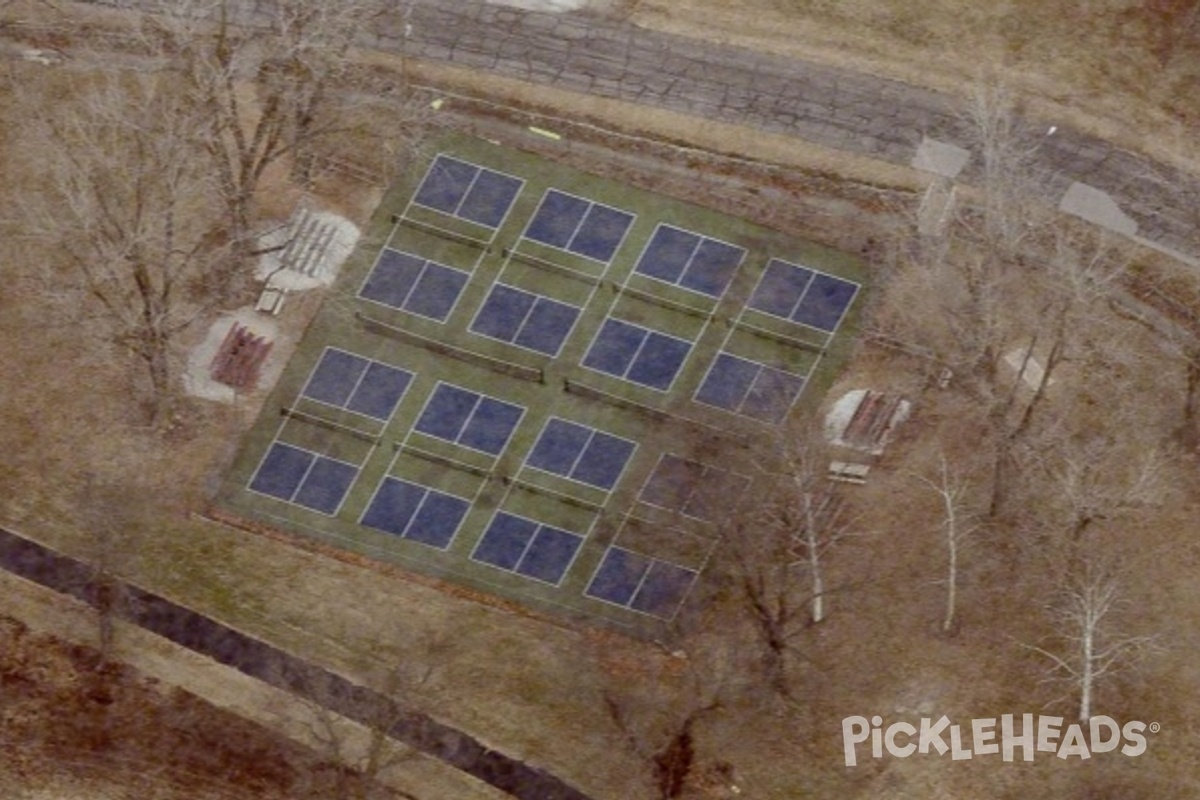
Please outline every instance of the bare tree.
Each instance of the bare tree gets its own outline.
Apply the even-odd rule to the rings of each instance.
[[[109,339],[136,356],[146,370],[154,422],[166,420],[173,395],[172,348],[176,335],[193,322],[204,307],[203,291],[196,291],[223,253],[215,226],[219,211],[216,189],[195,148],[195,120],[166,75],[144,73],[105,73],[95,80],[68,78],[69,102],[49,103],[44,99],[63,89],[34,81],[24,84],[20,102],[23,119],[22,153],[42,171],[41,191],[29,193],[21,199],[21,232],[49,248],[74,271],[66,282],[55,272],[47,272],[47,287],[86,315],[93,313],[107,326]]]
[[[1054,494],[1050,505],[1057,508],[1058,524],[1068,532],[1070,542],[1078,543],[1094,523],[1117,520],[1161,503],[1168,494],[1172,462],[1162,450],[1152,447],[1143,449],[1128,442],[1114,442],[1111,437],[1097,436],[1086,442],[1067,444],[1045,456],[1044,473]]]
[[[1168,298],[1155,287],[1153,300],[1154,308],[1132,301],[1114,305],[1114,310],[1123,317],[1136,320],[1156,335],[1163,349],[1173,356],[1176,369],[1182,371],[1183,390],[1175,435],[1183,446],[1194,450],[1200,447],[1200,316],[1196,315],[1193,305],[1179,296]],[[1167,310],[1163,312],[1163,300],[1167,300]]]
[[[1183,387],[1174,434],[1182,446],[1195,450],[1200,442],[1200,316],[1196,311],[1197,300],[1200,296],[1200,284],[1192,270],[1163,270],[1143,269],[1125,276],[1123,291],[1113,293],[1107,305],[1114,316],[1137,323],[1155,338],[1160,350],[1170,356],[1172,365],[1181,375]]]
[[[102,676],[107,675],[113,658],[116,640],[116,621],[122,613],[126,592],[124,583],[118,576],[123,560],[128,556],[131,537],[123,530],[119,516],[101,521],[90,531],[92,577],[91,592],[97,618],[97,644],[98,662],[95,672]],[[96,507],[111,510],[116,507],[109,502],[104,502]],[[93,495],[92,502],[97,501]]]
[[[1126,265],[1110,249],[1102,234],[1079,233],[1064,225],[1039,252],[1036,265],[1022,273],[1014,291],[996,299],[1004,303],[1008,319],[1005,358],[1011,376],[1001,380],[997,371],[985,394],[989,419],[995,434],[992,487],[989,516],[995,519],[1007,497],[1013,473],[1020,469],[1017,445],[1031,434],[1036,412],[1045,407],[1049,389],[1060,367],[1072,359],[1081,365],[1107,357],[1099,345],[1109,336],[1104,323],[1106,303]]]
[[[451,656],[452,642],[440,634],[417,635],[397,662],[372,661],[359,670],[369,678],[370,688],[360,687],[310,664],[282,663],[274,665],[270,682],[293,693],[305,706],[305,728],[319,755],[335,767],[311,777],[314,793],[337,800],[390,800],[395,797],[420,800],[400,787],[403,767],[419,755],[416,749],[402,741],[406,731],[417,735],[439,697],[437,667]]]
[[[210,157],[227,213],[228,230],[237,263],[253,253],[252,227],[257,192],[267,170],[287,157],[302,175],[305,146],[336,131],[348,95],[337,88],[347,71],[354,39],[386,9],[381,0],[349,0],[333,4],[319,0],[277,0],[256,6],[253,12],[232,0],[170,0],[146,17],[146,36],[183,77],[186,95],[201,119],[198,136]]]
[[[852,533],[852,527],[841,496],[827,478],[829,453],[819,432],[811,425],[804,427],[797,426],[785,433],[782,443],[785,474],[780,480],[780,497],[782,504],[779,521],[791,534],[794,557],[789,563],[790,567],[802,567],[807,573],[809,585],[809,622],[815,625],[825,620],[827,612],[826,603],[828,595],[825,558],[829,551]]]
[[[976,207],[978,214],[961,217],[960,224],[967,223],[966,231],[980,242],[982,259],[993,269],[1011,268],[1018,262],[1028,239],[1036,235],[1047,224],[1045,210],[1039,203],[1045,181],[1037,167],[1037,154],[1042,138],[1034,133],[1018,114],[1015,99],[1004,82],[993,79],[978,81],[962,113],[969,144],[980,156],[981,179],[978,186],[980,198]]]
[[[1185,344],[1179,349],[1184,365],[1186,386],[1179,430],[1181,440],[1186,444],[1195,446],[1200,433],[1197,429],[1200,422],[1200,342],[1193,341]]]
[[[401,700],[423,687],[429,680],[434,667],[429,666],[414,674],[404,664],[392,669],[386,674],[376,702],[366,709],[366,718],[355,725],[336,712],[338,698],[330,697],[328,691],[312,691],[312,687],[306,692],[312,712],[311,734],[318,743],[318,753],[340,767],[333,772],[332,778],[323,789],[334,800],[371,800],[375,798],[400,796],[408,800],[417,800],[414,795],[391,788],[384,788],[382,782],[394,769],[415,757],[415,751],[393,739],[393,730],[413,713]]]
[[[764,663],[773,686],[784,696],[788,693],[787,673],[790,652],[797,637],[808,627],[826,620],[830,594],[847,589],[846,585],[830,586],[827,559],[831,550],[855,532],[841,495],[827,477],[829,454],[815,425],[799,424],[781,435],[774,454],[781,472],[763,475],[760,480],[770,485],[755,513],[735,517],[724,537],[730,556],[731,579],[741,596],[763,648]]]
[[[910,351],[923,353],[955,374],[954,388],[987,423],[987,440],[980,445],[991,453],[989,517],[995,519],[1007,506],[1014,476],[1020,472],[1020,442],[1032,432],[1038,412],[1045,407],[1051,385],[1063,363],[1095,354],[1095,341],[1105,334],[1099,321],[1125,270],[1125,261],[1102,235],[1056,216],[1045,204],[1041,178],[1032,165],[1038,142],[1016,122],[1014,109],[1002,89],[979,91],[967,116],[982,158],[980,186],[949,197],[958,204],[939,214],[940,224],[913,224],[914,233],[897,248],[895,273],[875,324],[878,335],[904,343]]]
[[[131,599],[125,580],[140,551],[136,528],[141,507],[131,498],[134,488],[130,483],[98,479],[90,474],[81,477],[70,498],[77,513],[74,523],[84,531],[83,546],[78,556],[86,568],[79,573],[75,593],[92,607],[90,618],[94,623],[94,637],[89,648],[81,653],[80,663],[83,668],[77,685],[86,701],[77,721],[79,733],[99,752],[119,749],[122,720],[115,703],[130,676],[120,663],[118,623],[128,612]]]
[[[936,493],[942,509],[941,527],[946,551],[946,602],[941,628],[943,634],[951,634],[957,630],[957,609],[960,555],[979,528],[977,515],[970,508],[973,487],[964,477],[951,469],[944,453],[939,456],[939,471],[935,479],[919,476],[920,480]]]
[[[1156,644],[1155,636],[1126,634],[1120,631],[1118,618],[1125,602],[1121,596],[1118,581],[1111,573],[1088,562],[1076,578],[1070,579],[1047,608],[1054,630],[1055,644],[1046,646],[1022,644],[1028,649],[1051,661],[1046,680],[1066,685],[1070,694],[1077,698],[1079,722],[1087,722],[1093,714],[1098,690],[1123,672],[1133,668]]]
[[[661,800],[672,800],[683,796],[697,765],[695,746],[695,729],[704,717],[721,708],[720,686],[692,669],[688,673],[687,687],[663,697],[667,689],[661,684],[659,695],[653,702],[644,702],[623,688],[611,688],[603,693],[604,708],[630,748],[642,763],[648,764],[657,796]]]
[[[1117,315],[1134,320],[1152,332],[1166,347],[1182,370],[1185,388],[1178,432],[1180,440],[1188,447],[1195,448],[1200,442],[1200,316],[1197,312],[1200,286],[1195,269],[1177,269],[1179,259],[1173,253],[1162,266],[1149,262],[1125,276],[1124,287],[1129,293],[1115,296],[1111,307]],[[1200,186],[1189,166],[1194,163],[1197,153],[1192,132],[1181,123],[1176,129],[1167,159],[1162,162],[1149,165],[1141,178],[1143,185],[1135,188],[1160,198],[1161,207],[1158,213],[1175,223],[1175,231],[1191,232],[1190,238],[1170,243],[1175,247],[1194,256],[1200,251],[1196,232],[1200,230]],[[1194,22],[1200,19],[1200,5],[1195,5],[1192,16]]]
[[[785,696],[789,691],[787,677],[789,657],[795,640],[808,624],[810,599],[803,578],[796,566],[793,532],[765,512],[738,522],[726,537],[726,542],[730,544],[732,577],[762,648],[763,665],[775,690]]]

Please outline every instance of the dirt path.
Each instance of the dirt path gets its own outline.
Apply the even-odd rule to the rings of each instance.
[[[371,724],[374,710],[387,702],[376,692],[353,684],[338,675],[308,663],[191,610],[132,585],[123,584],[120,617],[170,641],[278,688],[321,704],[343,717],[364,724]],[[440,760],[496,788],[522,800],[588,800],[588,796],[542,770],[536,769],[487,747],[474,738],[420,713],[405,713],[388,728],[388,736]],[[100,598],[92,568],[0,527],[0,568],[96,607]]]

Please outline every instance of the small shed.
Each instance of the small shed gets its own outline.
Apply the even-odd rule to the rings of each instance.
[[[911,403],[900,395],[867,389],[859,389],[848,392],[836,401],[825,419],[825,435],[831,445],[846,452],[830,462],[828,476],[830,480],[855,484],[864,484],[871,469],[870,463],[864,463],[863,455],[869,461],[882,455],[895,430],[910,415]]]
[[[826,418],[826,435],[831,444],[875,456],[881,456],[897,427],[910,415],[911,403],[900,395],[868,389],[858,389],[846,393],[833,406]]]

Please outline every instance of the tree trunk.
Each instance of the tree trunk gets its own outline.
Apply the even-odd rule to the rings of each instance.
[[[97,650],[99,658],[97,672],[106,673],[112,658],[115,642],[115,619],[121,600],[122,588],[120,583],[109,573],[103,571],[95,578],[95,602],[98,619],[98,639]]]
[[[1043,367],[1041,377],[1035,390],[1024,410],[1020,421],[1009,437],[1014,439],[1022,435],[1030,427],[1035,409],[1043,398],[1053,372],[1061,357],[1063,341],[1063,331],[1060,329],[1047,356],[1046,362]]]
[[[808,551],[809,565],[811,573],[812,595],[811,606],[811,624],[818,624],[822,622],[825,616],[824,605],[824,582],[816,531],[811,526],[806,533],[806,543]]]
[[[948,533],[947,537],[948,557],[947,591],[945,615],[942,626],[943,633],[952,633],[955,623],[957,586],[957,550],[958,538],[953,516],[948,522]]]
[[[692,731],[695,714],[686,719],[678,732],[672,738],[665,748],[654,756],[656,780],[662,800],[672,800],[682,795],[695,758]]]
[[[1195,447],[1199,438],[1197,428],[1197,413],[1200,408],[1200,357],[1200,353],[1189,353],[1186,362],[1186,390],[1183,409],[1183,422],[1181,433],[1184,444],[1190,447]]]
[[[167,339],[164,335],[149,331],[141,352],[142,357],[146,365],[151,388],[151,422],[153,426],[160,427],[170,419],[172,407],[172,391]]]
[[[1006,437],[1002,436],[997,443],[992,464],[991,497],[989,502],[988,517],[992,520],[997,519],[1006,499],[1007,487],[1007,462],[1010,445],[1010,440]]]
[[[785,631],[786,625],[782,619],[768,618],[760,618],[766,646],[763,655],[763,666],[766,673],[768,682],[775,691],[782,696],[786,696],[790,693],[787,683],[787,656],[788,644]]]
[[[1093,684],[1094,680],[1094,638],[1095,628],[1091,615],[1091,609],[1087,610],[1088,617],[1086,621],[1081,644],[1082,650],[1082,660],[1080,678],[1080,697],[1079,720],[1083,724],[1089,721],[1091,716]]]

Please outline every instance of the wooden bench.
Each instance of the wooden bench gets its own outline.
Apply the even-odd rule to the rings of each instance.
[[[274,316],[278,316],[283,307],[286,295],[286,291],[282,289],[267,286],[263,290],[259,297],[255,307],[256,311],[268,313]]]
[[[837,461],[831,461],[829,467],[827,475],[829,480],[860,485],[865,484],[871,466],[865,464]]]

